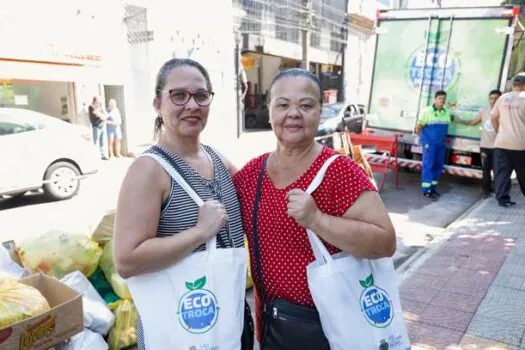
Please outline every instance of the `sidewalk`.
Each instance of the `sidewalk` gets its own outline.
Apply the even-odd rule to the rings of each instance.
[[[414,266],[408,268],[401,280],[400,291],[405,319],[414,349],[460,349],[464,350],[485,349],[502,349],[525,350],[525,200],[517,187],[513,186],[512,197],[518,204],[510,209],[500,208],[495,199],[484,200],[463,217],[447,228],[450,237],[427,255],[420,257]]]

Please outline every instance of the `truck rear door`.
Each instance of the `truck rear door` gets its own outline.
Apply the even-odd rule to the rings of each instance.
[[[433,100],[433,94],[439,90],[445,90],[448,94],[446,107],[465,119],[471,119],[483,108],[487,108],[487,96],[490,90],[499,88],[507,50],[508,32],[504,30],[511,27],[512,18],[495,10],[473,19],[472,8],[469,13],[457,9],[453,11],[412,10],[410,18],[384,18],[379,20],[374,67],[369,104],[368,127],[407,132],[414,130],[418,117]],[[449,129],[449,135],[470,138],[480,138],[479,126],[473,127],[453,124]]]

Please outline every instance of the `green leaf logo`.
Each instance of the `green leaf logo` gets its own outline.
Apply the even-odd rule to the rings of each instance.
[[[206,283],[206,276],[201,277],[203,278],[197,279],[194,283],[194,289],[202,289]]]
[[[374,283],[374,279],[372,274],[371,274],[364,280],[359,280],[360,283],[363,288],[367,288],[373,285]]]
[[[193,290],[202,289],[206,283],[206,276],[203,276],[192,283],[192,282],[185,282],[186,288],[191,291]]]

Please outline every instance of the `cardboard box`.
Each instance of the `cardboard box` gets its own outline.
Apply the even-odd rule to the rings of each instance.
[[[14,324],[8,327],[0,329],[0,349],[11,350],[46,350],[80,332],[84,329],[83,320],[82,298],[80,294],[71,288],[60,282],[55,278],[40,274],[35,274],[28,277],[21,279],[20,282],[33,287],[39,290],[47,300],[51,307],[50,311]]]

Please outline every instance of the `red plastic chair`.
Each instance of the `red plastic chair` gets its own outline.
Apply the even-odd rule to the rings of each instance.
[[[356,134],[352,133],[348,134],[349,142],[353,145],[358,145],[372,147],[376,153],[381,153],[388,158],[384,161],[369,161],[369,164],[373,172],[384,174],[382,180],[379,186],[379,192],[383,189],[387,176],[390,171],[393,171],[395,175],[396,188],[399,187],[399,173],[398,150],[398,135],[391,136],[379,136],[368,134]]]

